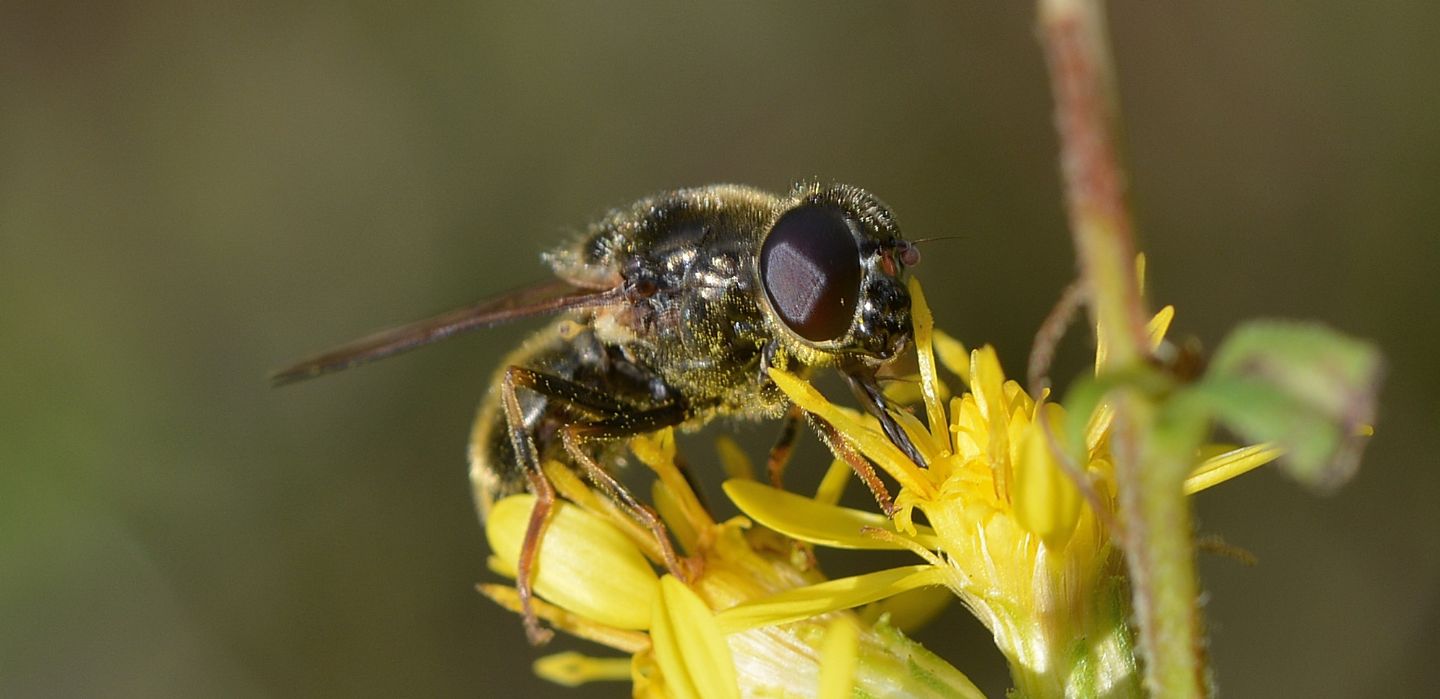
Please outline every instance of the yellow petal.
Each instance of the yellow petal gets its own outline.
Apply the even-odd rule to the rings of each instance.
[[[911,413],[904,411],[890,411],[891,415],[909,437],[927,463],[931,463],[950,452],[950,446],[947,423],[937,423],[941,426],[938,435],[934,436],[920,420]],[[874,429],[879,430],[878,421],[874,421]],[[943,448],[944,454],[940,453]]]
[[[665,685],[663,673],[655,660],[652,646],[641,652],[634,655],[632,659],[632,685],[631,692],[632,699],[673,699],[674,695]]]
[[[1106,366],[1106,361],[1108,357],[1108,344],[1106,336],[1096,324],[1094,329],[1096,341],[1096,351],[1094,367],[1094,372],[1098,376],[1102,367]]]
[[[888,615],[890,625],[908,634],[923,627],[945,610],[957,597],[950,589],[943,587],[923,587],[901,593],[866,606],[860,617],[868,623],[874,624],[883,616]]]
[[[541,467],[547,478],[560,496],[593,513],[602,513],[606,509],[604,499],[593,489],[582,481],[576,470],[558,461],[552,459],[544,462]]]
[[[642,435],[632,438],[630,445],[632,450],[641,461],[650,466],[659,463],[673,463],[677,453],[677,447],[674,440],[673,431],[668,429],[646,435]]]
[[[716,441],[715,445],[719,459],[728,478],[754,479],[754,467],[749,457],[733,439],[722,434]]]
[[[1175,312],[1173,305],[1167,305],[1154,315],[1147,324],[1147,333],[1150,344],[1150,350],[1153,351],[1159,347],[1165,336],[1173,319]],[[1096,356],[1094,367],[1097,375],[1104,364],[1108,354],[1108,347],[1105,341],[1105,334],[1097,331],[1096,335],[1097,339]],[[1143,259],[1136,261],[1143,266]]]
[[[1195,468],[1184,482],[1184,491],[1187,495],[1195,493],[1245,473],[1276,459],[1283,454],[1283,450],[1273,444],[1264,443],[1232,450],[1208,459]]]
[[[828,422],[853,445],[898,481],[903,488],[911,488],[926,496],[933,496],[934,489],[921,470],[883,435],[867,427],[864,422],[831,404],[807,382],[789,373],[772,368],[769,372],[770,377],[787,396],[803,409],[815,414]]]
[[[969,352],[964,344],[940,330],[936,329],[933,333],[932,342],[934,351],[941,365],[962,379],[968,386],[970,382],[969,359]]]
[[[988,418],[991,411],[1004,412],[1007,402],[1006,394],[1004,390],[1005,376],[993,346],[986,345],[971,353],[972,392],[982,413]]]
[[[996,484],[996,492],[1002,496],[1009,491],[1012,474],[1009,459],[1008,428],[1008,401],[1004,388],[1005,378],[996,353],[992,346],[987,345],[971,353],[972,393],[988,431],[988,440],[986,451]]]
[[[968,458],[980,456],[987,441],[982,438],[985,432],[984,422],[976,405],[974,395],[968,393],[951,398],[950,411],[952,418],[951,429],[955,452]]]
[[[664,695],[678,699],[704,699],[690,674],[679,641],[680,630],[671,618],[661,596],[656,596],[652,615],[654,622],[650,632],[652,643],[652,653],[656,664],[660,670],[660,681],[665,688]]]
[[[555,460],[548,460],[543,465],[544,473],[561,497],[589,512],[603,517],[621,531],[653,561],[660,561],[663,557],[652,533],[628,514],[621,510],[614,500],[602,496],[593,488],[581,480],[575,469]],[[514,570],[512,565],[507,573],[513,578]]]
[[[697,551],[700,534],[691,520],[686,517],[679,501],[665,483],[657,480],[652,483],[652,500],[654,508],[668,527],[671,534],[687,555],[692,555]]]
[[[884,393],[893,405],[919,405],[924,399],[924,392],[920,387],[920,373],[909,373],[909,375],[897,376],[887,376],[884,386]],[[950,401],[950,386],[946,386],[942,379],[935,382],[935,391],[940,395],[940,401]]]
[[[655,624],[651,631],[655,657],[663,673],[666,686],[677,696],[704,698],[738,699],[739,693],[730,649],[716,624],[715,617],[696,593],[672,576],[667,575],[660,581],[660,593],[655,602],[654,612]]]
[[[890,520],[880,514],[825,504],[753,481],[731,480],[723,484],[725,492],[741,511],[754,521],[794,539],[834,548],[895,550],[908,548],[887,538],[883,539],[864,534],[866,527],[896,532]],[[922,547],[933,550],[939,546],[939,539],[929,527],[916,525],[916,534],[910,537]]]
[[[833,459],[817,488],[814,500],[820,503],[830,505],[837,505],[841,499],[846,487],[851,479],[852,469],[847,463],[839,459]]]
[[[576,637],[592,641],[631,654],[640,652],[650,647],[649,637],[641,631],[619,629],[604,625],[550,604],[542,599],[535,599],[534,606],[537,616],[554,627]],[[477,590],[504,608],[518,614],[522,612],[518,591],[513,587],[495,584],[479,584]],[[513,575],[513,570],[507,574]]]
[[[912,320],[922,391],[928,424],[937,437],[945,440],[944,450],[950,451],[948,424],[938,390],[939,381],[932,344],[934,322],[918,280],[912,276],[908,284],[912,300]],[[928,460],[933,460],[930,455],[926,455]]]
[[[838,610],[851,608],[879,600],[915,588],[944,583],[946,571],[933,565],[923,564],[892,569],[846,578],[838,579],[794,589],[727,609],[715,616],[722,633],[733,633],[753,628],[796,621]]]
[[[1158,348],[1167,333],[1175,314],[1175,309],[1173,305],[1167,305],[1158,311],[1147,323],[1146,329],[1151,352]],[[1097,343],[1095,369],[1097,375],[1104,363],[1108,353],[1108,348],[1105,343],[1103,333],[1097,333]],[[1138,261],[1143,267],[1143,260]]]
[[[668,489],[678,510],[694,529],[701,530],[714,526],[714,522],[675,462],[677,450],[672,428],[648,435],[643,435],[631,438],[629,447],[639,460],[656,473],[660,480]]]
[[[622,681],[631,679],[631,658],[598,658],[571,651],[553,654],[539,658],[532,665],[533,670],[537,676],[563,686],[574,687],[590,682],[599,681]]]
[[[1077,486],[1063,471],[1055,459],[1042,425],[1037,421],[1027,428],[1019,446],[1013,489],[1013,504],[1016,520],[1027,530],[1039,536],[1050,548],[1061,548],[1070,538],[1080,517],[1083,501]],[[1046,404],[1045,413],[1057,442],[1061,442],[1059,429],[1065,419],[1063,409],[1054,404]]]
[[[539,547],[538,563],[534,572],[534,588],[538,594],[558,606],[606,625],[622,629],[644,629],[650,625],[650,610],[658,594],[656,575],[638,548],[621,532],[603,518],[563,502],[557,502]],[[535,500],[532,494],[509,496],[495,504],[486,523],[487,538],[496,557],[512,571],[516,569],[521,546]]]
[[[1173,320],[1175,313],[1174,305],[1167,305],[1158,311],[1147,324],[1147,332],[1150,342],[1150,350],[1154,351],[1160,346]]]
[[[839,616],[831,622],[825,632],[820,651],[819,699],[846,699],[853,696],[854,686],[854,674],[858,664],[859,646],[859,629],[854,620],[846,616]]]

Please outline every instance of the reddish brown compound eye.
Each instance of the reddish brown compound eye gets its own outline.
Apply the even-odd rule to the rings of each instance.
[[[770,304],[788,328],[806,340],[817,342],[836,340],[844,336],[851,326],[858,302],[862,273],[859,249],[852,229],[842,213],[830,207],[818,205],[802,205],[783,214],[770,231],[761,248],[759,263],[760,279]]]

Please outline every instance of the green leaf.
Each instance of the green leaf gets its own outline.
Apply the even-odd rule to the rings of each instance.
[[[1192,388],[1221,421],[1248,440],[1274,442],[1286,451],[1280,462],[1292,476],[1308,486],[1330,491],[1352,477],[1374,420],[1383,364],[1379,351],[1371,343],[1349,338],[1318,324],[1281,321],[1252,321],[1235,330],[1218,349],[1204,382]]]

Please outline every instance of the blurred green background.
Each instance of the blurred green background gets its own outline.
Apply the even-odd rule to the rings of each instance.
[[[475,696],[510,690],[545,696],[580,696],[533,679],[519,621],[473,593],[487,552],[470,501],[463,453],[472,412],[499,358],[531,325],[483,333],[322,381],[271,391],[264,375],[297,355],[545,276],[536,255],[608,208],[661,189],[729,180],[778,189],[809,175],[861,184],[888,200],[911,237],[959,234],[963,240],[926,246],[921,272],[944,327],[971,344],[994,342],[1011,373],[1021,374],[1032,333],[1074,271],[1059,191],[1048,89],[1028,3],[889,3],[646,5],[620,3],[246,4],[9,2],[0,6],[0,654],[0,696]],[[1200,527],[1258,555],[1257,568],[1206,555],[1203,564],[1218,684],[1229,696],[1393,696],[1432,686],[1440,639],[1437,291],[1440,287],[1440,10],[1432,2],[1228,2],[1186,4],[1118,2],[1111,9],[1137,211],[1156,301],[1178,304],[1176,331],[1214,345],[1237,320],[1258,316],[1313,318],[1381,343],[1391,362],[1378,430],[1358,479],[1334,498],[1316,498],[1267,470],[1198,496]],[[1008,684],[1002,662],[975,623],[955,609],[919,637],[997,696]],[[1087,349],[1075,337],[1059,378],[1081,371]],[[822,459],[813,447],[795,472],[816,479]],[[764,443],[773,427],[745,430]]]

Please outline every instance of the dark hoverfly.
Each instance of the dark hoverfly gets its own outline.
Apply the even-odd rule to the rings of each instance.
[[[614,479],[605,468],[624,438],[672,427],[695,429],[718,417],[787,420],[771,460],[773,478],[778,454],[787,452],[802,416],[766,374],[771,366],[802,372],[821,367],[836,367],[867,411],[878,419],[892,441],[920,464],[922,457],[887,409],[875,372],[905,348],[911,335],[910,298],[902,278],[919,254],[900,234],[889,209],[869,192],[850,186],[803,183],[781,197],[744,186],[722,185],[672,191],[612,212],[578,238],[544,256],[557,278],[418,323],[385,331],[299,363],[273,376],[280,385],[398,353],[461,332],[537,315],[561,313],[565,316],[532,337],[505,360],[480,408],[471,437],[469,460],[481,517],[502,496],[528,491],[537,496],[519,561],[517,583],[531,640],[538,643],[548,637],[532,611],[530,574],[555,492],[539,467],[543,459],[556,458],[580,470],[655,535],[672,572],[679,566],[661,520]],[[846,448],[830,427],[811,416],[824,441],[839,453]],[[851,451],[844,456],[858,469],[869,467]]]

